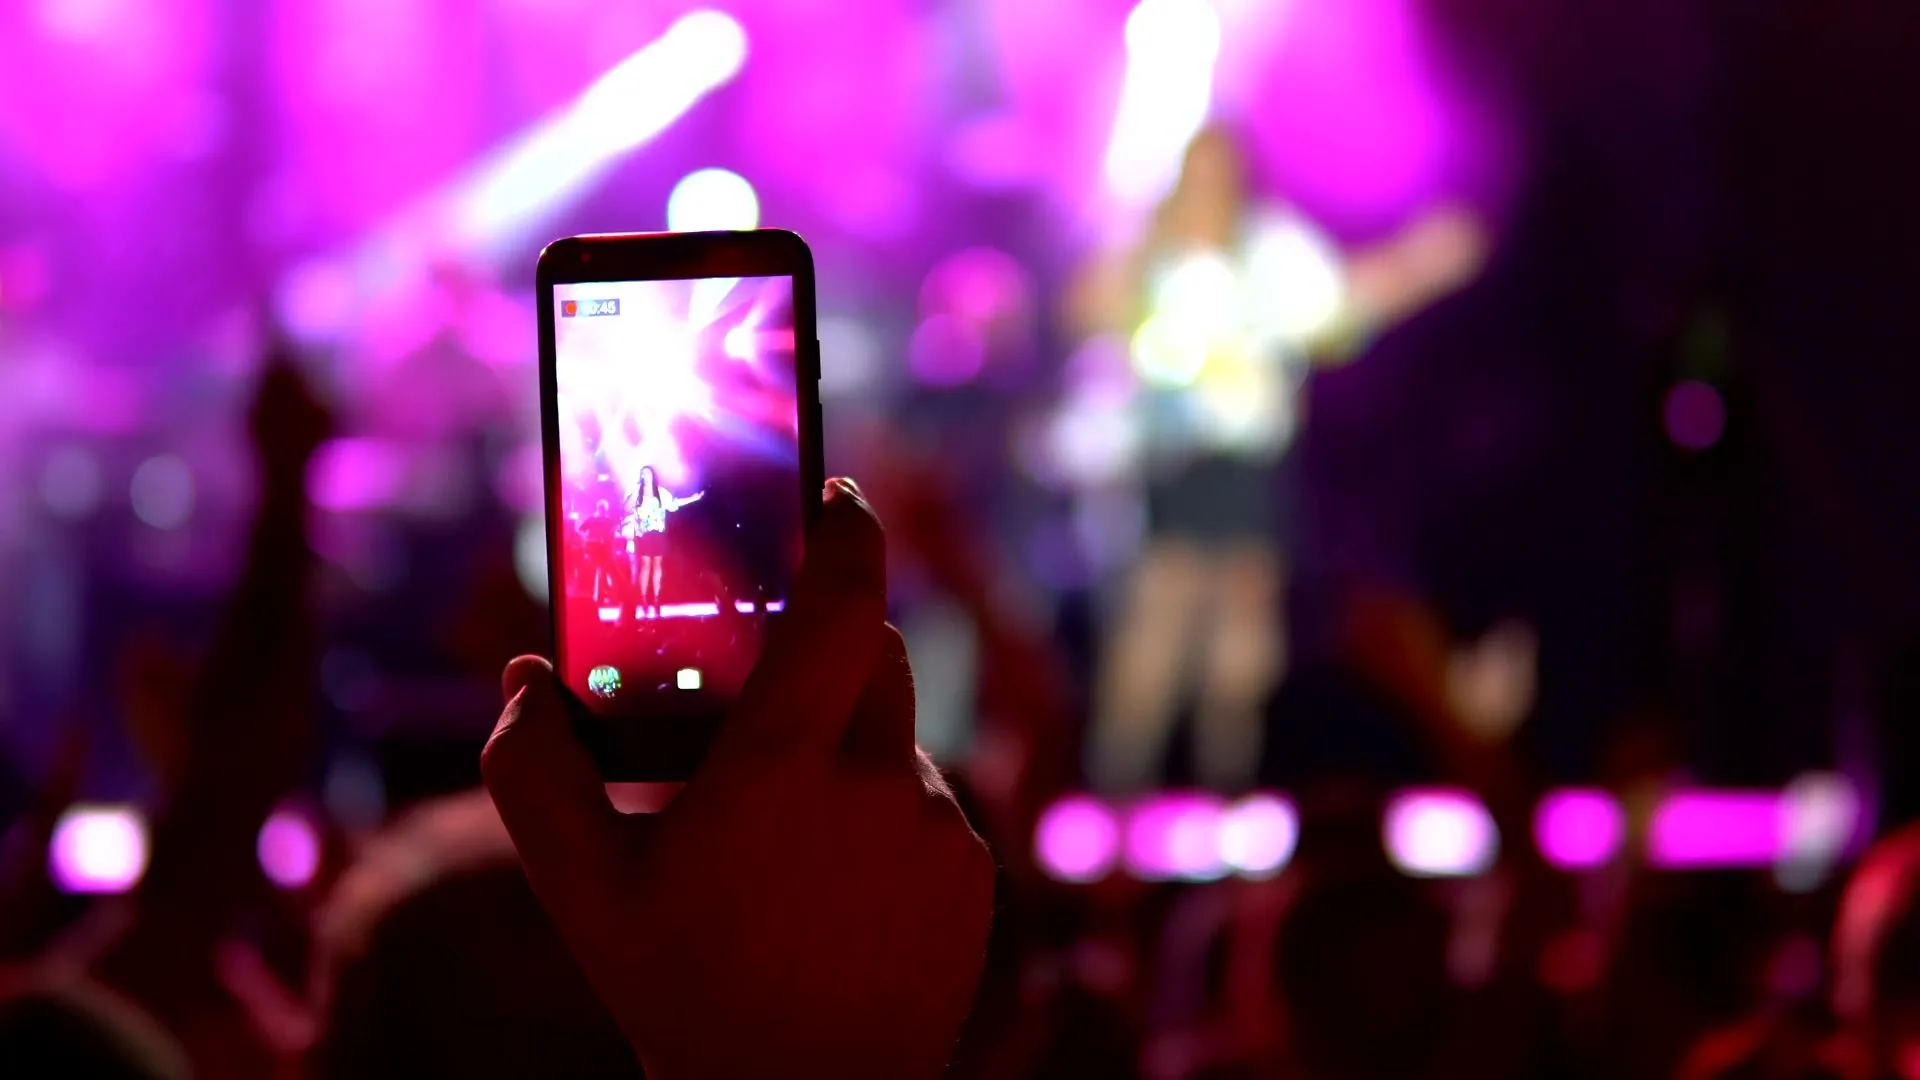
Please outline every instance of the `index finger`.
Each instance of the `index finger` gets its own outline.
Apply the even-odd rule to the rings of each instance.
[[[836,751],[881,650],[886,609],[884,536],[878,519],[852,482],[837,478],[829,483],[821,517],[810,535],[790,606],[771,631],[764,652],[718,736],[709,759],[716,761],[809,753],[825,756]]]

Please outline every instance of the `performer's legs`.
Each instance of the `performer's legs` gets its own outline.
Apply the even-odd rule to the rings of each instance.
[[[1103,790],[1124,791],[1146,787],[1157,778],[1185,676],[1194,619],[1204,596],[1204,558],[1193,546],[1173,540],[1152,544],[1134,570],[1115,630],[1107,644],[1096,694],[1094,725],[1090,736],[1089,769],[1094,784]]]
[[[1265,735],[1266,707],[1271,694],[1284,674],[1286,644],[1283,625],[1283,572],[1278,552],[1258,542],[1242,542],[1217,554],[1209,563],[1209,599],[1201,635],[1202,656],[1194,735],[1196,778],[1207,787],[1230,791],[1245,790],[1256,782]]]
[[[627,579],[622,590],[620,624],[624,626],[630,617],[637,617],[636,607],[640,602],[640,569],[641,557],[637,555],[634,541],[628,539],[623,568],[627,571]]]
[[[662,586],[664,555],[655,555],[652,560],[653,565],[652,574],[652,592],[655,616],[659,615],[659,608]]]

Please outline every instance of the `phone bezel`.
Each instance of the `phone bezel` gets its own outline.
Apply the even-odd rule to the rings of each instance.
[[[685,781],[697,768],[725,716],[722,711],[671,715],[604,715],[593,710],[565,685],[566,641],[561,599],[565,594],[561,538],[562,507],[557,406],[556,285],[586,282],[788,276],[793,280],[794,353],[802,518],[809,534],[820,512],[825,474],[820,400],[814,266],[810,249],[795,232],[771,229],[729,232],[600,234],[573,236],[552,242],[540,254],[536,270],[540,363],[541,416],[551,631],[555,665],[575,728],[609,781]]]

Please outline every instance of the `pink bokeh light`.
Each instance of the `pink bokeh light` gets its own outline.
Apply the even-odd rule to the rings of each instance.
[[[1535,839],[1547,864],[1563,870],[1588,870],[1606,865],[1618,855],[1624,842],[1626,829],[1625,813],[1618,800],[1605,791],[1594,789],[1562,789],[1546,794],[1536,809],[1534,820]]]
[[[1021,317],[1035,306],[1035,291],[1026,269],[1005,252],[990,247],[976,246],[953,253],[936,264],[923,282],[920,298],[922,312],[926,315],[951,315],[983,328],[996,320]]]
[[[257,839],[257,855],[263,872],[274,884],[284,889],[298,889],[310,884],[318,871],[321,855],[320,838],[312,822],[304,815],[296,811],[284,809],[274,812],[263,825]]]
[[[1079,883],[1098,880],[1110,873],[1118,861],[1120,846],[1120,825],[1115,812],[1098,799],[1087,796],[1069,796],[1053,804],[1041,817],[1036,830],[1035,843],[1036,856],[1043,871],[1056,880]]]
[[[1784,851],[1787,825],[1785,804],[1778,793],[1767,791],[1724,791],[1684,790],[1671,793],[1654,812],[1648,838],[1648,859],[1653,866],[1670,869],[1710,869],[1772,866]]]
[[[1138,879],[1154,881],[1171,880],[1204,881],[1223,877],[1229,869],[1221,854],[1220,835],[1225,800],[1207,792],[1173,792],[1150,797],[1133,807],[1126,820],[1123,858],[1127,869]]]
[[[985,364],[986,344],[980,332],[973,325],[954,316],[942,314],[925,319],[914,332],[907,347],[909,368],[918,382],[933,388],[948,389],[965,385],[979,376]]]
[[[389,506],[399,499],[406,480],[407,457],[399,445],[373,438],[356,437],[332,440],[321,447],[309,468],[310,484],[314,503],[324,509],[337,512],[365,511]]]

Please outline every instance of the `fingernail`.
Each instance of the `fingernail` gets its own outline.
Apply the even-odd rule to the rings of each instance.
[[[855,482],[851,478],[843,477],[835,477],[828,482],[826,496],[827,501],[833,501],[844,498],[850,498],[860,503],[865,503],[864,496]]]
[[[545,663],[534,657],[523,657],[515,659],[507,665],[502,675],[502,687],[504,700],[510,704],[520,692],[530,686],[536,686],[543,682],[540,669]]]

